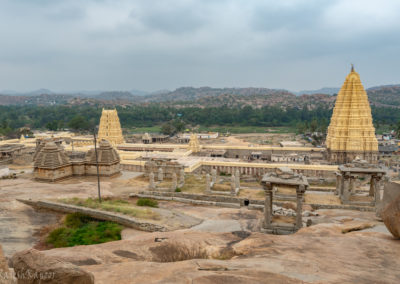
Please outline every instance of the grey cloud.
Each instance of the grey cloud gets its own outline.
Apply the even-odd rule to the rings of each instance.
[[[350,63],[355,63],[366,85],[399,83],[400,20],[396,15],[400,13],[400,6],[396,0],[381,1],[379,10],[375,1],[317,0],[254,1],[238,0],[225,1],[209,0],[120,0],[18,1],[6,0],[0,2],[0,42],[0,89],[36,89],[44,87],[56,90],[97,89],[137,89],[152,90],[178,87],[182,85],[239,86],[253,86],[295,89],[308,89],[341,84]]]

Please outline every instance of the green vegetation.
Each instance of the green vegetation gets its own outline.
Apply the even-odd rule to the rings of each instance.
[[[175,192],[181,192],[182,191],[178,186],[175,190]]]
[[[72,198],[70,199],[61,199],[60,201],[63,203],[85,207],[102,210],[106,211],[119,213],[130,216],[138,218],[149,219],[158,219],[159,217],[158,213],[154,212],[149,209],[138,208],[133,205],[126,200],[116,199],[103,200],[100,204],[98,199],[88,198],[89,199]]]
[[[216,107],[193,107],[187,106],[178,108],[159,103],[151,103],[147,105],[117,106],[118,114],[123,128],[128,129],[132,132],[163,132],[170,135],[187,127],[199,127],[201,131],[213,131],[237,133],[266,132],[272,130],[281,133],[300,131],[325,131],[333,111],[326,106],[320,105],[310,110],[307,106],[299,108],[295,107],[266,106],[259,108],[254,108],[250,106]],[[43,106],[32,105],[22,106],[0,106],[0,135],[5,135],[9,137],[18,137],[21,133],[20,128],[43,129],[59,130],[67,127],[76,131],[88,131],[98,124],[101,113],[102,106],[85,104],[71,106],[65,105]],[[379,107],[371,106],[373,118],[378,134],[381,129],[397,129],[396,125],[400,120],[400,113],[397,108],[389,107]]]
[[[69,247],[79,245],[86,245],[97,244],[121,239],[121,233],[123,226],[112,222],[100,221],[95,220],[85,215],[78,213],[67,214],[64,224],[65,225],[52,231],[47,238],[47,242],[57,248],[60,247]]]
[[[140,198],[138,199],[136,204],[139,206],[158,207],[158,202],[155,200],[147,198]]]

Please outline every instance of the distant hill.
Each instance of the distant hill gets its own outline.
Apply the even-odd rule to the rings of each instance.
[[[286,90],[279,89],[257,88],[220,88],[202,87],[198,88],[190,87],[182,87],[172,91],[164,90],[149,94],[139,91],[135,93],[134,90],[130,91],[110,91],[93,94],[79,94],[75,93],[65,94],[55,94],[49,90],[43,89],[35,91],[25,95],[6,95],[0,94],[0,105],[47,105],[62,104],[79,105],[83,104],[98,105],[128,105],[137,104],[160,103],[173,106],[214,107],[222,106],[231,107],[242,107],[248,105],[257,108],[265,106],[278,106],[284,108],[296,107],[302,109],[305,105],[309,110],[322,105],[329,107],[333,107],[336,97],[325,93],[329,92],[336,94],[339,89],[331,88],[323,88],[317,91],[313,94],[307,94],[297,95]],[[372,105],[388,107],[400,107],[400,85],[390,85],[386,86],[379,86],[367,89],[368,96]],[[44,93],[45,94],[35,95],[33,93]]]
[[[336,94],[339,92],[340,88],[329,87],[325,87],[320,89],[314,90],[305,90],[297,92],[293,92],[297,95],[310,94],[326,94],[331,95]]]

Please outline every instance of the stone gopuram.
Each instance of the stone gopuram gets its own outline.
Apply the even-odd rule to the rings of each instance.
[[[125,143],[125,141],[123,137],[120,123],[117,111],[116,109],[112,110],[107,110],[103,109],[102,111],[102,115],[101,115],[99,128],[98,135],[99,140],[104,139],[108,141],[113,145],[116,145]]]
[[[303,195],[309,186],[306,176],[295,174],[291,169],[283,167],[275,170],[275,172],[268,173],[264,175],[261,182],[266,194],[264,209],[264,226],[263,231],[267,233],[278,234],[290,234],[295,232],[303,226],[302,221],[302,211]],[[296,191],[296,200],[297,204],[296,209],[296,216],[294,220],[292,217],[275,215],[273,209],[274,187],[280,187],[278,186],[293,187]]]
[[[188,146],[188,150],[192,151],[192,153],[198,153],[201,149],[201,148],[197,135],[198,134],[192,133],[190,137],[190,140]]]
[[[335,163],[348,163],[355,159],[357,156],[371,163],[376,163],[378,155],[378,143],[375,134],[375,129],[373,125],[371,111],[366,91],[365,91],[361,82],[359,74],[355,72],[353,66],[351,71],[347,76],[345,81],[341,89],[338,94],[328,130],[326,141],[328,160]]]

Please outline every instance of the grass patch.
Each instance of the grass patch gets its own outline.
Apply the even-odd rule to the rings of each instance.
[[[128,201],[120,199],[115,199],[103,200],[100,204],[98,199],[88,198],[89,199],[72,198],[70,199],[62,199],[61,202],[67,204],[68,204],[96,209],[112,212],[120,213],[126,215],[139,218],[148,219],[158,219],[160,218],[159,214],[149,209],[137,208]]]
[[[131,134],[140,133],[160,133],[161,131],[161,126],[155,125],[157,126],[145,127],[140,127],[132,128],[127,130],[127,133]]]
[[[212,190],[217,191],[222,191],[226,192],[227,191],[231,191],[231,187],[230,184],[214,184],[213,188],[212,189]]]
[[[212,127],[201,127],[199,128],[199,132],[213,132],[226,133],[228,132],[233,134],[250,133],[295,133],[295,127],[274,127],[252,126],[225,126],[227,127],[221,126],[216,126]]]
[[[158,202],[155,200],[147,198],[140,198],[138,199],[136,204],[139,206],[158,207]]]
[[[187,174],[185,178],[185,184],[180,188],[182,192],[193,193],[203,193],[205,190],[205,176],[195,175],[191,174]]]
[[[56,248],[63,247],[70,247],[78,245],[86,245],[97,244],[121,239],[121,233],[123,226],[112,222],[95,220],[88,216],[78,213],[67,214],[64,223],[65,225],[52,231],[48,236],[46,242]]]

